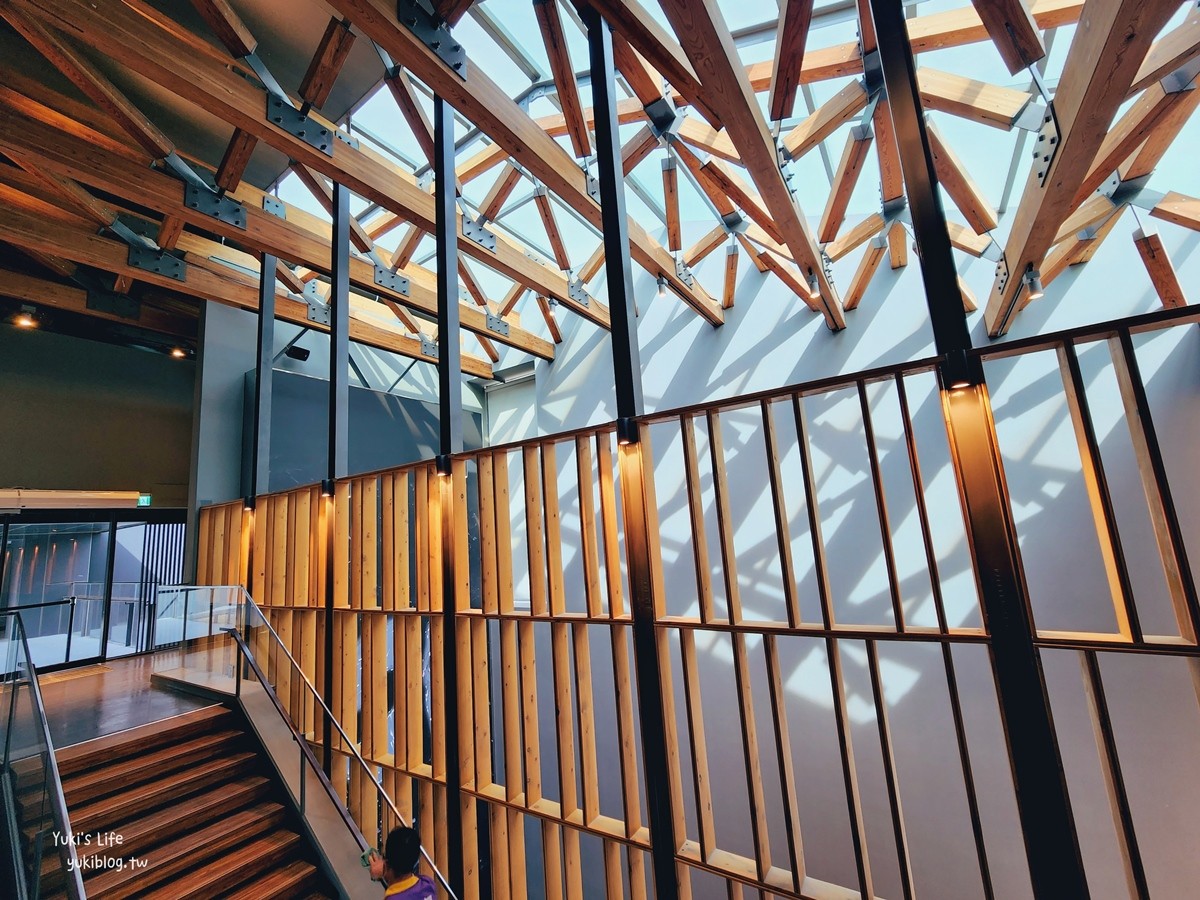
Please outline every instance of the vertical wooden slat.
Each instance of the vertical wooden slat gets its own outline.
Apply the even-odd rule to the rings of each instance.
[[[455,618],[453,625],[454,633],[446,638],[456,640],[455,675],[456,685],[449,685],[449,690],[456,690],[458,694],[458,761],[461,791],[475,791],[478,785],[476,768],[475,715],[474,695],[476,662],[473,658],[473,618],[460,616]]]
[[[778,768],[780,774],[783,814],[791,872],[793,876],[793,890],[799,892],[804,881],[806,872],[799,816],[797,786],[794,768],[787,715],[787,698],[784,690],[777,645],[775,636],[768,634],[763,637],[767,676]]]
[[[621,844],[606,839],[603,843],[603,854],[605,878],[605,900],[625,900],[621,870]]]
[[[875,897],[873,878],[868,856],[865,824],[852,742],[840,646],[837,639],[828,636],[825,640],[835,716],[847,804],[847,808],[860,892],[862,897]]]
[[[584,900],[583,879],[580,839],[580,833],[574,828],[565,825],[562,830],[565,887],[566,900]]]
[[[542,799],[542,788],[538,710],[536,656],[534,623],[530,621],[517,622],[519,636],[521,707],[526,804],[532,807]]]
[[[577,480],[580,509],[580,548],[582,560],[586,611],[589,618],[598,618],[604,615],[600,584],[598,537],[596,527],[596,503],[592,477],[593,459],[590,440],[586,434],[575,439]]]
[[[560,815],[565,820],[575,815],[579,810],[574,741],[574,702],[571,689],[572,680],[569,628],[568,622],[551,622],[553,678],[560,792]]]
[[[1077,442],[1081,465],[1081,470],[1104,566],[1118,631],[1125,638],[1141,643],[1142,634],[1108,485],[1077,355],[1073,343],[1065,342],[1057,347],[1057,357],[1068,407]]]
[[[905,631],[906,627],[891,531],[884,487],[866,383],[860,380],[857,384],[858,393],[874,496],[880,531],[881,542],[895,627],[900,632]]]
[[[518,650],[517,622],[510,619],[500,621],[502,707],[503,711],[506,799],[511,803],[525,804],[521,724],[522,720],[520,694],[520,656]]]
[[[549,598],[549,610],[551,615],[561,615],[565,610],[565,594],[562,551],[562,541],[559,503],[558,476],[556,457],[556,444],[546,441],[541,449],[542,486]]]
[[[268,564],[270,556],[268,537],[271,520],[271,511],[275,500],[270,497],[263,497],[256,505],[253,530],[254,562],[252,580],[250,588],[251,594],[260,604],[266,602]],[[200,532],[203,536],[203,527]]]
[[[284,494],[275,498],[271,504],[271,527],[270,580],[268,592],[262,601],[270,605],[281,605],[287,602],[288,596],[286,592],[287,574],[287,524],[290,504],[288,495]]]
[[[695,437],[694,418],[690,415],[682,415],[680,419],[684,465],[685,483],[687,493],[700,620],[706,623],[713,621],[714,613],[711,578],[711,571],[704,520],[704,510]]]
[[[810,440],[806,417],[801,396],[797,393],[793,398],[793,409],[798,438],[798,445],[814,563],[814,575],[818,590],[823,626],[826,630],[832,629],[835,623],[822,528],[821,524],[816,481],[813,470],[810,449]]]
[[[363,479],[362,503],[361,512],[363,518],[361,532],[362,547],[361,560],[362,570],[360,582],[361,586],[361,604],[364,609],[380,609],[378,583],[379,574],[378,557],[379,480],[375,475]]]
[[[596,740],[594,704],[588,625],[582,622],[576,622],[571,624],[573,641],[575,681],[575,689],[578,700],[576,708],[580,747],[583,816],[583,823],[590,826],[599,814],[599,775]]]
[[[508,832],[510,851],[509,863],[511,883],[513,890],[512,897],[521,896],[522,892],[527,890],[527,863],[524,827],[525,815],[515,810],[508,810]]]
[[[794,628],[800,625],[801,618],[796,586],[796,576],[791,547],[789,520],[780,467],[778,444],[773,416],[773,403],[764,399],[761,404],[766,459],[774,513],[783,592],[787,611],[788,625]]]
[[[907,841],[906,827],[899,790],[890,725],[890,719],[880,671],[877,643],[873,640],[866,640],[866,644],[873,699],[884,767],[884,773],[895,841],[902,893],[906,900],[912,900],[915,893],[912,870]]]
[[[392,473],[385,473],[380,479],[381,529],[380,537],[381,563],[380,577],[381,595],[381,608],[387,612],[395,609],[396,582],[395,559],[395,549],[397,542],[395,530],[395,481]]]
[[[634,720],[630,662],[627,635],[630,626],[615,624],[610,627],[615,698],[617,709],[617,725],[622,791],[623,807],[627,837],[632,838],[641,827],[641,815],[634,735]]]
[[[716,837],[711,793],[702,701],[693,629],[683,628],[679,630],[684,693],[687,716],[700,846],[702,859],[708,860],[716,847]]]
[[[514,612],[514,590],[512,566],[511,513],[509,490],[508,457],[507,451],[498,451],[493,458],[493,465],[497,559],[497,579],[499,610],[501,614]]]
[[[431,526],[429,503],[429,471],[427,467],[421,466],[414,470],[414,500],[413,515],[414,531],[413,554],[415,565],[415,579],[416,595],[414,599],[415,608],[420,611],[428,611],[430,607],[430,572],[428,563]]]
[[[393,716],[393,760],[396,767],[405,770],[409,769],[408,756],[407,721],[408,708],[414,701],[414,697],[408,693],[407,671],[408,673],[406,627],[407,617],[400,615],[390,617],[392,629],[393,651],[393,695],[394,699]]]
[[[543,868],[545,894],[546,900],[563,900],[563,879],[562,864],[561,827],[557,824],[544,819],[541,823],[542,834]]]
[[[596,455],[600,489],[601,515],[604,540],[604,554],[609,616],[613,618],[624,618],[626,614],[622,590],[621,566],[618,527],[619,517],[617,509],[610,433],[604,432],[596,436]]]
[[[1200,635],[1200,607],[1185,546],[1152,416],[1131,338],[1127,331],[1120,331],[1116,337],[1108,339],[1110,351],[1149,512],[1180,634],[1185,640],[1194,643]]]
[[[508,811],[503,805],[490,802],[487,806],[489,817],[490,839],[490,856],[489,860],[491,875],[493,897],[518,896],[520,891],[514,891],[510,869],[511,846],[508,837]]]
[[[730,495],[725,460],[725,453],[719,413],[709,411],[707,415],[710,449],[721,552],[721,564],[728,607],[727,611],[729,622],[736,624],[742,621],[742,611],[737,574],[737,564],[734,537],[734,525],[730,508]]]
[[[424,743],[422,719],[424,695],[422,669],[422,620],[420,616],[410,614],[404,617],[406,636],[406,727],[408,767],[411,772],[421,771],[424,764]]]
[[[1143,900],[1150,896],[1146,875],[1132,815],[1096,652],[1090,649],[1079,653],[1089,711],[1110,809],[1121,853],[1121,861],[1130,895]]]
[[[527,548],[530,594],[530,607],[533,615],[547,615],[547,589],[546,540],[543,514],[538,452],[536,446],[526,446],[523,451],[523,462]]]
[[[296,507],[296,527],[298,531],[294,547],[293,574],[291,578],[292,589],[288,604],[294,606],[311,604],[313,596],[310,577],[311,559],[311,533],[312,507],[313,495],[311,490],[300,490],[293,495],[293,501]]]
[[[481,570],[481,605],[484,613],[495,615],[499,610],[498,600],[499,594],[498,583],[496,525],[497,508],[492,458],[491,453],[480,453],[477,459],[478,511]]]
[[[350,602],[350,571],[351,484],[347,480],[336,483],[334,491],[334,541],[333,558],[327,562],[334,567],[334,606],[339,607],[348,607]]]
[[[491,740],[490,664],[489,660],[488,621],[480,617],[475,617],[470,620],[473,665],[470,677],[474,717],[474,759],[477,790],[484,791],[494,783]]]
[[[763,790],[756,721],[747,655],[745,634],[739,632],[731,635],[734,659],[734,671],[740,719],[742,744],[751,821],[752,834],[759,879],[764,881],[771,867],[771,852],[764,794]]]
[[[444,642],[453,639],[453,635],[446,633],[444,619],[440,616],[431,616],[429,620],[430,673],[429,674],[430,686],[431,720],[430,724],[433,776],[435,780],[444,781],[446,776],[447,753],[453,748],[448,748],[446,737],[445,705],[446,685],[443,657]]]

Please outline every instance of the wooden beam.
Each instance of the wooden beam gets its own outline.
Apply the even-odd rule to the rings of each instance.
[[[1193,10],[1182,25],[1174,29],[1152,45],[1135,78],[1130,90],[1136,92],[1165,77],[1200,56],[1200,10]]]
[[[688,266],[694,268],[698,263],[709,255],[718,247],[725,243],[728,238],[728,233],[723,225],[718,225],[702,237],[683,254],[683,259]]]
[[[783,0],[776,32],[776,44],[768,108],[769,118],[777,121],[792,116],[799,85],[799,77],[813,11],[813,0]]]
[[[1059,228],[1053,240],[1054,245],[1076,233],[1082,231],[1107,218],[1114,210],[1116,206],[1110,198],[1102,194],[1094,194],[1074,211]]]
[[[659,145],[659,139],[647,124],[641,128],[623,145],[621,153],[623,174],[627,175],[642,161],[650,155]]]
[[[949,237],[953,247],[978,258],[984,254],[992,242],[990,236],[977,234],[973,229],[962,225],[952,220],[947,220],[946,224]]]
[[[714,0],[660,0],[663,11],[672,24],[696,70],[704,91],[703,101],[715,109],[734,144],[773,221],[774,229],[802,270],[811,270],[817,277],[821,310],[829,327],[837,331],[845,325],[837,295],[825,272],[822,258],[805,219],[787,185],[779,165],[775,143],[752,91],[723,17]]]
[[[245,26],[226,0],[192,0],[193,5],[224,46],[228,48],[234,57],[240,58],[254,52],[257,47],[257,41]]]
[[[307,106],[319,108],[324,106],[353,45],[355,38],[348,21],[335,16],[330,19],[319,43],[315,54],[301,82],[298,94]]]
[[[558,226],[548,192],[542,186],[535,191],[534,197],[538,212],[551,245],[555,260],[560,269],[565,271],[571,268],[570,260]]]
[[[833,182],[832,188],[818,230],[818,240],[823,244],[827,244],[836,238],[868,152],[873,142],[873,135],[869,128],[856,126],[848,136]]]
[[[721,127],[720,111],[713,108],[701,88],[701,78],[693,67],[694,61],[680,49],[679,42],[636,0],[574,0],[576,6],[590,5],[601,13],[606,22],[636,50],[681,94],[715,127]]]
[[[717,180],[713,173],[686,144],[673,142],[670,149],[692,174],[701,190],[714,206],[720,216],[725,217],[736,213],[735,207],[725,190]]]
[[[85,290],[10,270],[0,269],[0,295],[21,301],[123,324],[177,337],[194,338],[197,332],[195,317],[178,316],[143,303],[136,318],[126,317],[89,307],[87,303],[88,294]]]
[[[313,172],[302,164],[293,164],[290,168],[329,215],[333,215],[333,188],[324,177]],[[368,254],[374,251],[374,244],[371,238],[355,216],[350,216],[350,241],[360,253]]]
[[[847,311],[855,309],[860,303],[870,282],[880,265],[888,246],[887,239],[881,236],[871,241],[853,277],[845,299],[845,307]]]
[[[789,289],[811,309],[819,311],[817,300],[803,274],[799,272],[790,264],[768,250],[758,251],[758,258],[766,265],[767,269],[776,275]]]
[[[681,250],[681,230],[678,185],[678,172],[676,160],[672,157],[667,157],[662,162],[662,178],[664,197],[664,207],[666,212],[667,240],[668,249],[674,252]]]
[[[579,159],[590,155],[590,140],[587,123],[584,119],[582,107],[558,7],[557,0],[534,0],[534,8],[557,91],[558,100],[563,112],[574,153]]]
[[[917,68],[917,77],[923,107],[948,113],[965,119],[1009,131],[1021,113],[1031,101],[1031,95],[1025,91],[998,86],[974,79],[926,67]]]
[[[488,307],[488,301],[486,296],[482,290],[467,263],[465,259],[460,258],[458,262],[458,272],[463,285],[476,305],[484,308]]]
[[[320,272],[329,272],[330,224],[285,203],[286,219],[279,218],[263,211],[263,192],[244,183],[232,197],[244,205],[248,224],[244,230],[194,210],[185,205],[178,180],[164,173],[142,168],[138,163],[108,154],[97,148],[81,146],[42,123],[26,119],[20,120],[20,128],[12,114],[0,109],[0,150],[28,153],[30,147],[37,147],[43,168],[58,176],[77,178],[91,186],[115,195],[132,197],[139,206],[155,210],[240,245],[255,253],[265,252],[301,263]],[[433,272],[409,269],[410,287],[407,297],[375,284],[374,266],[364,259],[350,257],[350,281],[361,290],[385,296],[428,314],[436,313],[436,294]],[[514,326],[508,335],[495,338],[542,357],[554,351],[550,344]],[[489,334],[484,313],[474,307],[464,307],[461,312],[463,327]]]
[[[754,222],[760,226],[774,241],[783,242],[783,237],[774,218],[764,205],[762,199],[749,184],[745,182],[731,166],[716,159],[710,159],[703,164],[702,168],[713,184]]]
[[[59,25],[68,25],[94,48],[284,152],[293,159],[340,182],[359,195],[403,216],[426,231],[434,229],[433,198],[418,186],[412,176],[365,146],[359,150],[339,142],[334,158],[277,127],[264,117],[265,95],[262,89],[232,72],[194,54],[184,57],[178,40],[115,0],[37,0],[41,13]],[[594,299],[586,306],[570,297],[566,278],[559,272],[536,261],[499,234],[494,252],[464,237],[462,251],[505,275],[547,294],[604,328],[608,325],[608,308]],[[462,87],[462,82],[425,46],[394,21],[394,9],[377,36],[405,35]],[[643,229],[633,255],[659,268],[671,257],[660,246],[656,255]],[[600,213],[586,191],[583,172],[542,132],[574,174],[562,187],[569,193],[572,185]],[[497,95],[494,114],[504,116],[506,105],[516,112],[511,118],[533,122],[493,85]],[[414,62],[418,54],[407,49],[392,55]],[[371,4],[377,0],[336,0],[335,5]],[[468,115],[479,110],[465,110],[456,97],[449,98]]]
[[[1014,75],[1045,57],[1046,53],[1037,25],[1023,0],[971,0],[974,6],[1010,73]]]
[[[891,268],[896,269],[905,267],[908,262],[908,234],[902,223],[898,221],[892,223],[887,235]]]
[[[508,316],[523,297],[527,293],[527,289],[520,285],[514,285],[500,307],[499,314],[502,317]]]
[[[402,67],[397,66],[385,76],[384,82],[409,126],[427,161],[431,164],[434,157],[433,128],[424,108],[419,101],[409,75]]]
[[[1168,145],[1184,124],[1173,115],[1178,107],[1188,109],[1188,116],[1197,104],[1195,95],[1200,88],[1193,87],[1181,90],[1167,90],[1161,82],[1156,82],[1147,88],[1128,110],[1107,130],[1091,164],[1075,191],[1071,206],[1080,204],[1126,162],[1130,156],[1152,136],[1166,138]]]
[[[938,13],[916,16],[906,24],[914,54],[977,43],[991,39],[977,12],[969,5]],[[863,66],[859,42],[855,41],[807,51],[801,66],[800,79],[801,84],[862,74]],[[1084,0],[1033,0],[1032,14],[1039,29],[1044,30],[1072,24],[1079,20],[1084,7]],[[746,71],[754,91],[769,91],[773,68],[773,60],[748,65]]]
[[[1118,169],[1121,180],[1131,180],[1151,174],[1190,118],[1200,103],[1200,90],[1184,91],[1185,96],[1169,113],[1164,116],[1133,157],[1122,164]]]
[[[934,123],[926,122],[926,128],[938,180],[977,234],[983,234],[996,228],[998,223],[997,213],[984,196],[980,188],[967,172],[963,163],[945,143]]]
[[[875,109],[873,120],[876,137],[876,151],[880,169],[881,200],[886,203],[899,199],[904,194],[904,182],[895,132],[889,105],[886,100],[881,99]]]
[[[1170,308],[1186,306],[1187,300],[1171,261],[1164,248],[1160,236],[1155,232],[1147,233],[1140,228],[1134,234],[1134,242],[1155,288],[1164,306]]]
[[[1115,210],[1107,219],[1080,235],[1073,235],[1067,240],[1053,248],[1046,258],[1040,270],[1043,286],[1047,287],[1069,267],[1085,263],[1091,259],[1120,217],[1122,207]],[[1022,308],[1028,303],[1023,294]]]
[[[869,98],[862,81],[853,81],[845,86],[783,137],[783,147],[793,159],[798,159],[833,133],[841,125],[866,108]]]
[[[472,121],[545,186],[596,227],[601,223],[600,208],[588,192],[586,175],[575,161],[477,65],[469,65],[464,78],[449,68],[432,50],[396,21],[394,5],[386,0],[330,0],[330,5],[350,19],[361,32],[382,46],[395,59],[403,59],[410,71]],[[661,274],[684,301],[714,325],[724,320],[720,307],[698,286],[687,285],[675,270],[673,257],[635,220],[629,219],[630,257],[653,275]],[[556,276],[548,286],[525,282],[528,286],[558,300],[561,304],[607,327],[608,309],[594,300],[586,308],[569,297],[562,274],[540,265],[541,270]],[[464,252],[476,253],[467,239],[461,244]],[[83,0],[51,0],[76,3]]]
[[[479,216],[481,221],[492,221],[496,219],[513,191],[520,182],[522,176],[520,170],[512,164],[508,164],[497,177],[481,205]]]
[[[235,129],[217,171],[215,180],[218,187],[226,191],[236,189],[241,182],[254,150],[258,143],[255,137],[239,129]]]
[[[966,282],[961,276],[958,276],[957,281],[959,292],[963,302],[964,312],[971,313],[977,311],[978,307],[977,301],[975,295]]]
[[[676,134],[678,138],[717,157],[741,165],[741,159],[733,143],[724,131],[715,129],[696,117],[684,117],[678,123]]]
[[[1167,193],[1155,206],[1151,211],[1151,216],[1200,232],[1200,200],[1180,193],[1172,191]]]
[[[886,219],[878,212],[865,217],[848,231],[826,246],[825,251],[832,261],[836,261],[886,228],[888,223]]]
[[[723,308],[728,309],[733,307],[735,297],[739,255],[737,243],[731,241],[727,245],[722,302]]]
[[[10,209],[0,222],[0,238],[18,246],[50,251],[60,256],[119,275],[124,274],[145,282],[203,299],[253,311],[257,310],[257,275],[252,276],[192,254],[185,257],[188,266],[186,280],[182,282],[154,272],[129,266],[127,261],[128,249],[124,243]],[[414,358],[435,361],[423,354],[420,342],[357,318],[351,318],[350,337],[360,343]],[[327,330],[326,326],[309,321],[307,304],[283,295],[276,295],[276,317],[319,331]],[[491,378],[491,366],[464,354],[463,370],[469,374]]]
[[[164,159],[174,151],[173,143],[87,59],[41,22],[27,15],[8,0],[0,0],[0,14],[79,89],[108,114],[154,159]]]
[[[474,3],[474,0],[434,0],[433,4],[435,15],[444,22],[452,26],[459,22]]]
[[[1056,94],[1055,107],[1059,134],[1058,147],[1041,181],[1035,164],[1013,219],[1011,232],[1005,249],[1005,265],[994,284],[984,315],[989,333],[996,337],[1009,329],[1026,269],[1039,267],[1070,207],[1146,54],[1150,44],[1178,5],[1170,0],[1146,0],[1135,5],[1112,0],[1088,0],[1088,13],[1072,42]]]
[[[552,308],[547,298],[537,294],[536,298],[539,309],[550,333],[553,341],[557,344],[563,342],[562,334]]]
[[[620,33],[613,33],[612,38],[614,64],[644,108],[663,98],[663,88],[661,75],[653,71],[637,51],[633,49]]]
[[[404,237],[399,243],[390,261],[390,267],[394,271],[408,266],[418,246],[425,234],[422,230],[414,226],[410,226]]]
[[[580,269],[578,276],[584,283],[590,282],[598,273],[604,264],[605,254],[605,250],[603,240]]]

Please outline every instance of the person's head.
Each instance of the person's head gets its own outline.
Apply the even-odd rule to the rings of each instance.
[[[388,882],[413,874],[417,867],[420,856],[420,840],[417,832],[410,827],[400,826],[393,829],[387,836],[384,855],[386,867],[391,872],[385,872]]]

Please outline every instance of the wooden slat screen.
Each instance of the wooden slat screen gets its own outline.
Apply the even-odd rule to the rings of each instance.
[[[259,499],[252,525],[237,503],[201,512],[200,580],[248,583],[310,680],[320,685],[327,564],[331,569],[335,662],[334,712],[404,816],[417,819],[426,848],[446,865],[445,804],[461,804],[468,896],[652,898],[651,847],[635,668],[625,505],[645,497],[657,657],[660,666],[674,858],[682,897],[897,897],[1026,895],[1030,890],[985,622],[947,429],[945,399],[929,366],[909,366],[642,419],[639,443],[623,448],[610,426],[456,455],[448,479],[426,463],[340,480],[331,499],[308,487]],[[1163,449],[1138,357],[1143,335],[1119,330],[992,352],[986,362],[1033,615],[1077,819],[1088,865],[1123,876],[1135,896],[1165,882],[1163,857],[1146,838],[1146,755],[1129,744],[1128,667],[1148,666],[1194,701],[1200,697],[1200,618],[1182,523],[1197,513],[1179,509],[1167,473],[1180,464]],[[1102,587],[1078,602],[1044,593],[1043,572],[1056,552],[1078,562],[1077,543],[1091,548]],[[1033,495],[1022,471],[1046,466],[1043,457],[1021,457],[1021,427],[1043,427],[1045,447],[1073,446],[1079,456],[1048,490]],[[368,836],[390,828],[344,749],[335,746],[348,805]],[[442,647],[456,645],[459,747],[447,747]],[[443,593],[443,515],[452,516],[453,591]],[[1141,725],[1162,739],[1172,721],[1165,710],[1139,710]],[[457,757],[462,795],[449,798],[445,785],[450,753]],[[284,685],[299,721],[313,722],[300,691]],[[643,493],[622,482],[636,459],[646,474]],[[1095,814],[1112,822],[1107,845],[1092,835]],[[453,597],[453,634],[444,633],[443,596]],[[1066,524],[1054,503],[1077,506]]]

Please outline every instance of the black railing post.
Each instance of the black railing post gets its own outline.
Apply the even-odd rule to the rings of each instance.
[[[634,656],[656,898],[674,900],[678,897],[676,858],[678,847],[671,804],[669,756],[662,692],[661,667],[656,638],[656,603],[650,528],[652,512],[648,499],[649,477],[634,418],[643,412],[640,357],[637,335],[616,103],[615,76],[611,29],[596,10],[589,8],[582,12],[588,35],[600,199],[611,327],[622,496],[630,586]]]
[[[1087,898],[1089,893],[1043,674],[989,398],[979,357],[970,354],[971,342],[920,101],[912,51],[901,4],[895,0],[872,0],[871,8],[885,84],[896,135],[936,348],[943,359],[939,369],[944,411],[991,647],[991,656],[1033,888],[1039,898]]]
[[[442,582],[442,658],[445,693],[443,709],[445,740],[447,859],[447,876],[454,894],[462,897],[464,882],[464,855],[460,759],[459,690],[457,666],[456,613],[457,608],[456,545],[454,530],[454,504],[466,500],[455,496],[452,455],[463,450],[461,355],[459,343],[460,323],[458,288],[458,240],[453,109],[445,99],[434,98],[434,139],[435,229],[437,261],[439,417],[440,453],[436,463],[439,484]]]

